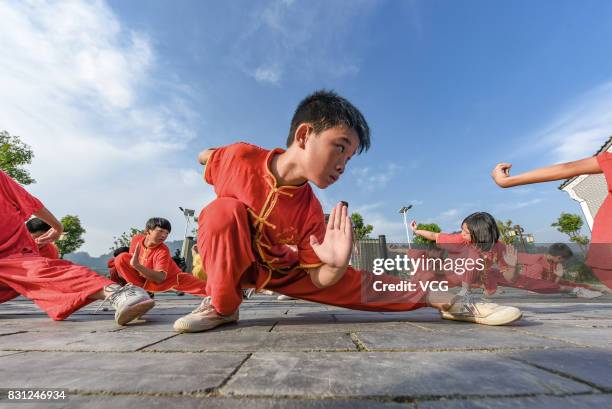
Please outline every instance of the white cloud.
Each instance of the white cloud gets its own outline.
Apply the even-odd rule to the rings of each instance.
[[[551,149],[557,162],[572,161],[593,155],[612,134],[612,82],[607,82],[591,90],[580,97],[531,139],[535,141],[540,141],[536,146],[545,149]]]
[[[0,37],[0,128],[20,137],[34,148],[35,156],[31,170],[38,183],[27,187],[57,215],[78,214],[88,232],[84,249],[98,255],[110,246],[113,237],[132,226],[140,226],[152,215],[166,216],[176,224],[175,231],[180,232],[183,221],[177,207],[181,205],[198,209],[213,193],[204,188],[194,166],[175,166],[176,157],[195,136],[194,123],[198,119],[182,96],[186,86],[179,83],[163,83],[157,80],[155,52],[147,35],[124,27],[103,1],[85,2],[72,1],[54,2],[29,1],[25,2],[0,2],[0,17],[3,33]],[[153,102],[145,97],[151,88],[163,96],[163,103]]]
[[[372,1],[302,2],[269,0],[263,8],[260,2],[250,14],[239,39],[235,42],[231,52],[234,62],[248,75],[255,78],[258,82],[277,85],[285,78],[317,78],[324,77],[339,78],[356,75],[359,71],[360,58],[349,45],[353,38],[352,33],[355,28],[377,3]]]
[[[375,173],[370,167],[358,168],[351,170],[351,172],[356,178],[356,183],[362,188],[368,191],[384,188],[398,172],[402,167],[394,163],[390,163],[381,170]]]

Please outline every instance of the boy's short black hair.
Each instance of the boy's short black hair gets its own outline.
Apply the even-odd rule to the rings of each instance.
[[[116,249],[115,250],[113,253],[113,257],[117,257],[120,254],[124,253],[128,253],[129,251],[129,247],[127,247],[123,246],[125,247],[120,247]]]
[[[554,243],[549,247],[548,252],[551,256],[560,256],[564,259],[566,260],[570,258],[574,255],[572,251],[568,245],[563,243]]]
[[[38,233],[44,233],[51,229],[51,226],[39,218],[32,218],[26,222],[26,226],[28,230],[31,234]]]
[[[153,230],[158,227],[166,230],[171,233],[171,224],[167,219],[159,217],[154,217],[149,219],[146,223],[145,227],[145,231]]]
[[[498,242],[500,235],[496,221],[493,216],[486,212],[477,212],[468,216],[463,220],[462,224],[465,224],[470,232],[471,242],[472,243],[482,250],[489,251]]]
[[[327,129],[339,126],[346,126],[356,131],[359,139],[359,146],[357,150],[358,154],[368,150],[370,146],[370,129],[363,115],[351,102],[332,91],[324,90],[319,90],[308,96],[300,102],[293,116],[286,144],[288,148],[294,141],[295,132],[301,123],[308,123],[312,125],[315,133],[319,133]]]

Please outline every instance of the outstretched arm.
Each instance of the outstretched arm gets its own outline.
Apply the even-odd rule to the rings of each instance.
[[[215,149],[206,149],[204,150],[198,154],[198,162],[202,165],[206,165],[208,161],[211,154]]]
[[[336,283],[341,279],[345,272],[349,262],[352,248],[352,225],[348,213],[347,207],[340,202],[332,211],[330,215],[323,243],[319,243],[315,236],[310,236],[310,243],[315,253],[324,264],[317,268],[308,269],[313,284],[319,288],[328,287]]]
[[[602,171],[596,157],[592,157],[584,159],[550,166],[530,171],[514,176],[510,176],[509,172],[512,166],[510,163],[500,163],[493,170],[491,175],[497,185],[503,188],[535,183],[545,182],[565,179],[580,175],[601,173]]]
[[[413,220],[410,225],[411,228],[414,234],[418,235],[425,238],[425,239],[430,240],[436,242],[439,235],[439,233],[433,232],[426,230],[421,230],[417,229],[417,222]]]

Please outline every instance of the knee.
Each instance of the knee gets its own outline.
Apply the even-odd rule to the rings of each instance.
[[[247,209],[245,204],[236,199],[230,198],[218,198],[202,210],[198,219],[199,223],[199,231],[207,233],[222,232],[231,229],[241,223],[246,223],[248,219]]]
[[[118,270],[127,266],[130,266],[131,258],[132,258],[132,254],[128,253],[122,253],[118,255],[114,258],[115,268]]]

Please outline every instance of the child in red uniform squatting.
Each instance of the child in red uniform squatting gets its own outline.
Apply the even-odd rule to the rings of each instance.
[[[267,150],[247,143],[238,143],[201,152],[198,161],[206,166],[204,179],[214,186],[217,197],[200,212],[197,244],[207,276],[206,291],[209,296],[190,314],[177,320],[173,327],[180,332],[203,331],[238,320],[238,311],[242,300],[241,287],[263,288],[301,299],[353,309],[373,311],[405,311],[428,306],[442,310],[444,317],[495,325],[507,324],[520,318],[522,313],[516,308],[487,305],[479,316],[455,316],[463,307],[455,302],[454,295],[443,292],[430,291],[376,292],[374,282],[384,285],[401,283],[401,278],[356,270],[348,265],[352,247],[352,229],[346,206],[340,203],[332,210],[326,227],[323,211],[308,181],[320,188],[325,188],[336,182],[344,172],[348,161],[355,154],[367,150],[370,144],[368,125],[360,112],[348,101],[332,92],[320,91],[309,96],[300,103],[292,119],[286,149]],[[291,251],[288,245],[297,246],[297,252]]]
[[[595,276],[608,288],[612,288],[612,152],[603,152],[597,156],[537,169],[518,175],[510,176],[510,170],[512,166],[510,163],[499,163],[492,172],[492,176],[496,184],[503,188],[535,183],[567,179],[578,175],[604,173],[608,187],[608,193],[594,220],[591,239],[586,264],[590,266]]]
[[[172,258],[169,249],[164,243],[171,230],[171,224],[167,219],[155,217],[148,220],[143,233],[135,235],[131,241],[129,252],[118,254],[114,259],[114,266],[121,277],[130,283],[153,293],[174,290],[204,297],[207,295],[205,290],[206,282],[197,278],[192,275],[181,271]]]
[[[42,220],[36,217],[27,221],[26,226],[35,241],[41,236],[46,233],[51,229],[51,226]],[[52,259],[60,259],[58,247],[53,242],[49,242],[38,247],[38,251],[41,256]]]
[[[119,326],[139,317],[153,307],[154,303],[145,292],[132,286],[121,287],[91,270],[64,260],[50,259],[40,255],[38,248],[58,239],[63,231],[62,225],[42,203],[9,177],[6,173],[0,171],[0,239],[0,303],[21,295],[32,300],[54,320],[63,320],[75,311],[95,300],[109,300],[116,311],[114,317]],[[32,214],[51,226],[49,230],[34,240],[24,224]]]
[[[517,261],[521,266],[520,274],[533,279],[556,284],[559,292],[572,294],[580,298],[596,298],[602,296],[603,293],[592,288],[590,286],[576,283],[562,279],[564,272],[563,263],[573,256],[573,252],[566,244],[560,243],[554,243],[549,248],[546,254],[536,254],[519,252]]]

